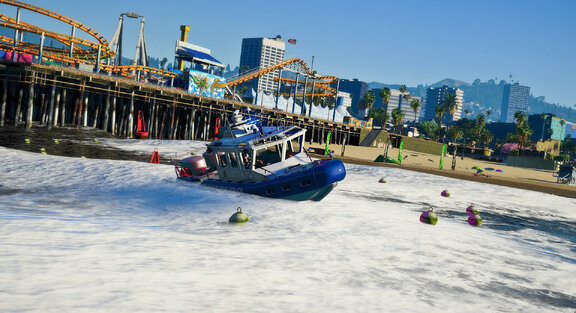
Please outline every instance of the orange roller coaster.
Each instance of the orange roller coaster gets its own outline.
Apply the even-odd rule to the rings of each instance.
[[[315,79],[314,83],[316,87],[329,91],[331,93],[323,96],[334,95],[336,90],[326,85],[336,82],[337,78],[331,75],[315,76],[303,60],[296,58],[292,58],[270,66],[265,68],[245,73],[237,77],[231,79],[226,83],[227,87],[232,87],[243,83],[261,76],[292,65],[296,65],[299,66],[301,71],[306,75],[313,76]],[[282,78],[281,82],[296,82],[292,79]],[[312,85],[312,82],[308,82],[308,85]],[[276,82],[279,78],[275,78]],[[303,80],[301,83],[304,84]]]
[[[13,39],[5,36],[0,36],[0,50],[15,52],[45,57],[54,60],[74,64],[82,63],[100,67],[101,69],[126,75],[134,71],[141,71],[168,77],[177,77],[176,73],[150,67],[134,65],[130,66],[114,66],[99,64],[100,59],[109,59],[116,55],[109,46],[108,41],[100,34],[93,29],[77,21],[52,11],[33,5],[18,1],[4,0],[0,0],[0,4],[4,4],[36,13],[41,14],[73,26],[72,35],[63,34],[47,30],[42,28],[19,20],[19,12],[17,19],[0,13],[0,27],[4,27],[13,29],[17,32],[30,33],[51,38],[64,46],[59,48],[51,47],[42,47],[42,44],[23,41],[20,40],[16,34]],[[74,35],[76,28],[81,30],[92,36],[94,40],[88,40]]]
[[[0,13],[0,26],[8,28],[14,29],[18,32],[23,32],[46,36],[59,42],[68,48],[56,48],[46,49],[43,55],[48,58],[70,63],[89,63],[98,59],[98,53],[103,58],[108,58],[114,55],[108,46],[107,40],[97,32],[91,28],[77,21],[57,13],[32,5],[18,1],[0,0],[0,4],[4,4],[27,10],[50,17],[68,24],[85,32],[91,35],[97,41],[87,40],[79,37],[53,32],[19,20],[19,13],[16,19]],[[1,38],[0,49],[8,51],[14,51],[36,55],[40,54],[40,44],[19,41],[16,35],[16,43],[14,39],[6,41],[6,37]]]

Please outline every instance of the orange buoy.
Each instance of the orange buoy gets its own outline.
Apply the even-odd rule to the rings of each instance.
[[[159,153],[157,148],[155,148],[153,152],[149,163],[159,164],[160,163],[159,160]]]

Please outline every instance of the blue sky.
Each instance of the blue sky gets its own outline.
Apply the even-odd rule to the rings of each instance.
[[[535,1],[531,0],[436,1],[428,0],[382,1],[248,1],[135,1],[131,0],[69,1],[62,0],[36,1],[30,3],[58,12],[88,25],[110,39],[116,27],[119,14],[128,11],[136,12],[146,17],[146,38],[150,56],[167,57],[172,62],[175,41],[179,38],[179,25],[186,24],[191,27],[188,41],[211,49],[213,55],[224,63],[238,66],[242,37],[274,37],[279,34],[285,39],[292,38],[297,39],[297,45],[287,45],[286,57],[299,57],[308,62],[315,56],[315,69],[322,74],[331,74],[343,78],[357,78],[368,82],[401,83],[411,86],[431,84],[446,78],[459,79],[470,83],[475,79],[508,79],[510,74],[523,85],[531,86],[533,95],[545,96],[547,101],[569,106],[575,105],[576,69],[576,1],[570,0]],[[132,57],[135,50],[138,27],[137,20],[129,20],[125,25],[125,55]],[[22,15],[24,21],[41,24],[54,30],[69,33],[68,26],[25,11]],[[15,9],[0,4],[0,12],[14,17]]]

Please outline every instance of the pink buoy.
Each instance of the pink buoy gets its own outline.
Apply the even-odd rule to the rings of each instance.
[[[474,208],[474,204],[472,204],[466,208],[466,212],[470,215],[474,214],[478,214],[478,213],[475,207]]]
[[[482,219],[480,215],[478,214],[471,214],[468,218],[468,224],[474,226],[480,226],[482,223]]]
[[[450,194],[448,190],[444,190],[441,192],[441,196],[444,197],[450,197]]]
[[[432,208],[431,208],[426,211],[422,212],[422,213],[420,216],[420,221],[423,223],[434,225],[437,223],[438,219],[437,215],[434,213]]]

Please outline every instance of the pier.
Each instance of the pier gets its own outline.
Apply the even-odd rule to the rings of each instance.
[[[344,144],[359,145],[361,128],[340,123],[270,109],[238,101],[208,98],[187,93],[185,90],[138,82],[132,79],[89,72],[58,66],[5,62],[0,62],[1,101],[0,106],[0,127],[9,124],[28,128],[33,127],[92,127],[100,129],[122,138],[134,138],[136,132],[138,112],[142,110],[150,138],[157,139],[212,140],[218,123],[223,123],[233,111],[249,108],[267,125],[296,125],[308,129],[305,140],[323,144],[331,131],[330,144]]]

